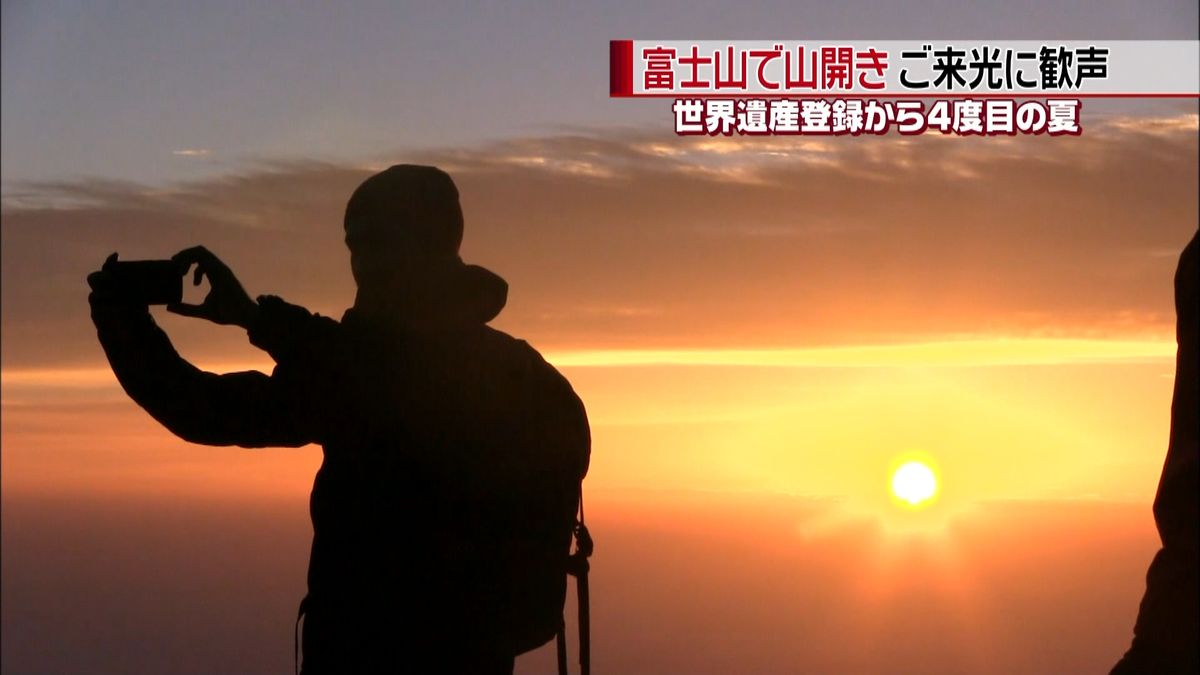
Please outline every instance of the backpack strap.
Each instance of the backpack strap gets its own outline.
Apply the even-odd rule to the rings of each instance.
[[[558,671],[558,675],[567,675],[567,655],[565,629],[565,619],[561,623],[556,635],[556,648]]]
[[[590,566],[588,559],[593,554],[594,544],[585,524],[581,484],[580,490],[579,515],[573,533],[575,541],[575,551],[569,556],[567,564],[567,574],[576,577],[579,636],[580,640],[579,659],[582,675],[590,675],[590,607],[588,577]],[[565,632],[565,622],[559,630],[557,636],[557,647],[559,675],[567,675]]]
[[[294,629],[294,667],[296,675],[300,675],[301,669],[301,662],[302,656],[300,634],[300,623],[307,613],[310,601],[310,597],[307,593],[299,604],[298,612]]]

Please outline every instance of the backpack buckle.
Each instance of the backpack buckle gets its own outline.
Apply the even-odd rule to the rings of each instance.
[[[588,560],[594,550],[594,543],[585,525],[578,522],[573,531],[573,535],[575,539],[575,551],[567,557],[567,573],[576,577],[586,574],[590,567]]]

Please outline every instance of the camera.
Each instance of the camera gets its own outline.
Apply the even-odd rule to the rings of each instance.
[[[115,261],[105,268],[113,278],[116,294],[138,304],[159,305],[182,302],[183,288],[183,276],[179,265],[171,260],[139,260],[135,261]]]

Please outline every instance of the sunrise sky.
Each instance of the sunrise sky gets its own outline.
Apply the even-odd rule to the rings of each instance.
[[[438,4],[438,8],[296,6],[277,10],[257,4],[3,4],[2,328],[3,671],[70,672],[90,657],[101,672],[275,672],[291,665],[289,619],[302,592],[307,539],[305,503],[320,449],[247,451],[189,446],[159,427],[120,392],[88,320],[85,277],[113,250],[130,259],[164,257],[202,243],[228,262],[251,293],[271,293],[336,318],[354,299],[340,216],[351,190],[373,171],[398,162],[438,164],[457,180],[467,223],[462,257],[509,280],[509,305],[493,325],[529,341],[570,378],[590,411],[595,451],[586,489],[597,536],[595,654],[598,672],[1068,672],[1104,670],[1125,650],[1155,538],[1149,510],[1166,446],[1175,349],[1172,277],[1178,253],[1198,226],[1196,101],[1086,101],[1079,138],[676,138],[668,102],[607,99],[607,40],[617,38],[915,38],[1197,39],[1196,3],[926,3],[902,10],[859,3],[592,7]],[[155,312],[183,355],[211,371],[272,367],[239,331]],[[888,495],[889,469],[915,453],[936,465],[940,494],[929,509],[900,510]],[[189,611],[211,619],[204,651],[190,636]],[[518,672],[544,672],[552,653],[521,658]],[[89,619],[97,609],[115,618],[102,626]]]

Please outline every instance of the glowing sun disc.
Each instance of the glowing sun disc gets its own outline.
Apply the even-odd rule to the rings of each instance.
[[[925,463],[918,461],[909,461],[900,465],[892,475],[891,488],[894,496],[906,505],[919,506],[929,501],[936,495],[938,487],[937,479],[932,469]]]

